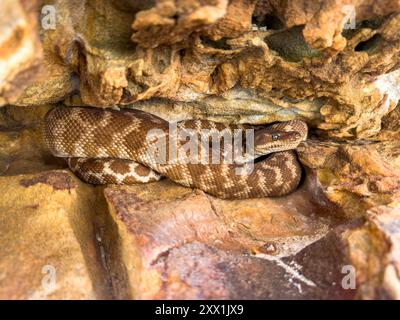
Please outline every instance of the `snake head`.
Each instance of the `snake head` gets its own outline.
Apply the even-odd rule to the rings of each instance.
[[[280,131],[276,130],[272,131],[269,129],[262,129],[255,132],[254,143],[254,151],[256,155],[263,155],[268,154],[274,152],[284,151],[288,150],[295,149],[302,140],[302,137],[300,133],[295,131]]]

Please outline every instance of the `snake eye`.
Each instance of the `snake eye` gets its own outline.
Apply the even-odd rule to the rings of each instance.
[[[272,139],[273,141],[277,141],[279,138],[279,134],[275,133],[272,134]]]

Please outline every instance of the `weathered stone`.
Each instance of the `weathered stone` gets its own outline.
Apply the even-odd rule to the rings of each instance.
[[[343,209],[344,216],[351,217],[363,216],[367,210],[378,205],[385,205],[400,199],[400,162],[398,151],[399,146],[397,142],[363,143],[342,144],[335,142],[328,142],[309,140],[298,148],[299,158],[303,164],[316,174],[325,194],[329,199]]]
[[[118,4],[96,0],[74,1],[50,0],[45,3],[57,6],[57,26],[55,30],[42,30],[46,72],[40,74],[49,80],[45,83],[39,81],[27,88],[17,103],[27,105],[59,101],[80,90],[81,104],[106,107],[116,105],[126,105],[153,98],[168,98],[179,104],[178,110],[188,102],[200,106],[200,110],[186,111],[189,116],[217,114],[221,118],[230,118],[239,110],[231,107],[244,95],[242,120],[263,123],[300,116],[329,136],[344,138],[375,138],[381,128],[382,121],[396,106],[400,97],[397,88],[400,77],[398,70],[399,28],[398,2],[389,4],[383,0],[373,4],[369,2],[334,1],[305,7],[294,2],[259,1],[256,7],[254,1],[175,2],[167,0],[155,2],[154,6],[148,3],[129,2]],[[346,7],[355,9],[357,23],[353,29],[342,30]],[[149,102],[162,106],[167,110],[171,103],[154,100]],[[114,28],[101,33],[105,21],[111,22]],[[207,106],[207,113],[201,111],[203,105]],[[130,29],[134,16],[134,30]],[[136,43],[130,42],[131,35]],[[252,16],[255,24],[251,27]],[[172,114],[165,112],[170,119]],[[213,100],[218,100],[214,107]]]
[[[368,211],[367,220],[362,229],[349,235],[347,240],[351,258],[354,265],[359,272],[357,275],[357,279],[360,285],[358,292],[358,298],[365,299],[400,299],[400,259],[399,255],[400,233],[400,209],[398,201],[387,206],[376,207]],[[367,250],[362,249],[367,248]]]
[[[142,187],[106,188],[105,193],[111,213],[105,226],[104,241],[108,252],[114,289],[119,298],[156,299],[282,299],[294,298],[311,299],[397,298],[399,293],[397,207],[381,207],[371,210],[366,216],[335,227],[339,221],[330,216],[335,206],[327,206],[320,203],[307,209],[302,206],[310,204],[309,192],[317,186],[305,185],[303,189],[290,196],[275,200],[265,199],[233,202],[215,199],[165,181]],[[325,236],[327,228],[332,230]]]
[[[52,156],[43,142],[42,137],[42,124],[45,113],[52,107],[48,105],[44,105],[33,108],[26,108],[6,106],[0,109],[0,175],[13,175],[25,173],[33,173],[53,169],[67,167],[65,162]]]
[[[382,16],[386,16],[400,10],[400,2],[388,0],[378,1],[364,0],[358,1],[338,0],[318,1],[310,2],[307,0],[293,1],[271,0],[259,0],[255,10],[255,16],[261,18],[267,15],[266,23],[270,26],[275,26],[267,20],[274,18],[279,21],[284,21],[286,26],[290,28],[294,26],[304,25],[303,35],[306,40],[310,45],[316,48],[325,49],[342,50],[346,44],[346,40],[343,36],[342,31],[354,28],[353,23],[364,23],[369,26],[378,26],[382,21]],[[364,22],[372,19],[374,22]]]
[[[5,298],[183,298],[280,299],[284,298],[323,299],[399,299],[399,262],[398,231],[400,188],[399,127],[400,74],[399,67],[400,37],[400,2],[391,0],[364,0],[290,1],[274,0],[136,1],[73,0],[7,1],[0,4],[3,14],[0,20],[0,105],[13,104],[30,107],[5,106],[0,109],[0,295]],[[234,123],[263,124],[281,120],[304,119],[310,126],[310,138],[297,149],[305,175],[300,189],[284,198],[231,201],[216,199],[198,191],[180,187],[166,180],[143,186],[94,188],[84,184],[65,171],[65,161],[52,157],[41,139],[41,125],[45,113],[60,101],[70,105],[112,106],[138,108],[158,115],[170,121],[198,118]],[[43,5],[53,5],[56,10],[55,30],[36,23],[44,17],[40,13]],[[44,266],[56,266],[57,282],[54,291],[41,286],[50,279],[42,271]],[[356,270],[355,289],[346,289],[343,285],[347,270]],[[345,19],[355,14],[355,25]]]
[[[326,233],[328,229],[339,221],[335,216],[335,207],[324,201],[322,196],[315,200],[310,190],[316,187],[311,180],[306,182],[302,189],[290,196],[278,199],[258,199],[231,201],[216,199],[201,192],[194,192],[166,180],[142,186],[106,188],[105,193],[111,215],[106,218],[103,237],[108,259],[115,295],[120,298],[255,298],[261,299],[266,290],[271,290],[268,278],[265,283],[260,279],[267,273],[280,268],[272,262],[263,267],[261,262],[246,256],[254,254],[269,252],[271,257],[292,254]],[[239,291],[235,294],[230,286],[240,285],[235,283],[225,284],[223,280],[228,276],[240,282],[251,281],[250,287],[258,289],[251,294],[249,287],[247,293]],[[237,270],[238,274],[229,275],[229,270],[213,270],[214,266],[221,264],[237,264],[243,264],[243,269]],[[197,264],[200,269],[189,271],[199,280],[192,283],[186,282],[184,274]],[[263,270],[263,275],[252,280],[244,274],[253,269],[256,274],[259,267]],[[279,275],[272,275],[281,284],[286,281],[281,269]],[[219,293],[207,287],[210,280],[214,285],[221,288]],[[212,278],[215,271],[221,275],[218,279]],[[280,292],[272,295],[277,297],[285,293]],[[206,256],[198,255],[199,250]]]
[[[192,32],[203,29],[208,26],[213,24],[223,17],[227,12],[228,1],[224,0],[199,1],[195,0],[187,1],[178,1],[162,0],[156,2],[155,6],[150,9],[138,12],[132,27],[135,32],[132,37],[132,40],[139,43],[143,46],[153,48],[163,44],[170,45],[187,39]]]
[[[93,208],[95,201],[95,195],[90,187],[80,182],[70,173],[59,171],[49,171],[33,175],[22,175],[10,177],[0,177],[0,191],[1,195],[0,208],[0,241],[1,245],[0,256],[0,299],[98,299],[111,297],[96,240],[95,215]]]
[[[318,285],[314,289],[304,286],[306,296],[317,293],[319,297],[326,299],[338,298],[377,299],[399,299],[400,289],[400,281],[398,247],[399,243],[399,206],[381,206],[370,210],[364,218],[354,220],[335,229],[322,239],[307,247],[293,257],[283,259],[287,264],[296,263],[304,276]],[[336,290],[342,291],[343,296],[334,295]]]
[[[0,5],[0,9],[2,17],[0,20],[0,106],[15,102],[23,91],[32,81],[35,77],[41,62],[42,52],[37,30],[37,15],[38,1],[8,0],[3,0]]]

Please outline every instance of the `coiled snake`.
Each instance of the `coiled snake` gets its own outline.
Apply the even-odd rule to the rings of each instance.
[[[212,195],[222,198],[238,199],[286,195],[296,189],[301,179],[301,168],[294,150],[307,136],[307,125],[299,119],[254,129],[254,149],[253,154],[245,151],[243,160],[224,161],[223,155],[230,154],[233,149],[226,143],[217,157],[210,138],[217,136],[218,141],[228,141],[225,134],[241,138],[240,151],[244,151],[244,144],[251,139],[243,133],[250,127],[238,125],[230,125],[204,120],[187,120],[176,123],[177,139],[172,139],[170,123],[154,115],[138,110],[126,109],[118,110],[76,107],[56,107],[48,112],[45,119],[44,138],[50,150],[55,156],[67,158],[70,169],[86,182],[93,184],[124,184],[145,183],[159,180],[162,175],[184,186],[200,189]],[[170,150],[180,149],[194,136],[203,142],[193,145],[198,154],[197,158],[193,158],[193,151],[186,149],[177,153]],[[162,146],[167,146],[164,155],[160,154],[160,141],[166,141]],[[184,138],[182,132],[193,132]]]

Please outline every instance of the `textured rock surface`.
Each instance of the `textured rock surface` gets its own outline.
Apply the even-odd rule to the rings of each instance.
[[[14,103],[22,92],[36,75],[38,69],[42,58],[42,47],[39,40],[37,29],[37,17],[38,1],[8,0],[3,0],[0,5],[2,16],[0,20],[0,29],[1,33],[0,40],[0,106],[9,103]]]
[[[246,122],[270,122],[300,115],[330,136],[367,138],[376,135],[380,131],[382,119],[396,107],[400,97],[398,89],[399,73],[394,71],[398,68],[400,16],[396,13],[400,5],[397,1],[375,3],[368,1],[358,1],[356,5],[350,1],[329,1],[309,6],[289,2],[271,1],[247,1],[156,1],[154,5],[128,1],[116,4],[111,1],[55,1],[45,1],[57,7],[57,29],[41,31],[43,38],[47,82],[39,81],[25,91],[17,104],[32,105],[61,100],[80,88],[80,103],[98,106],[125,105],[151,98],[165,98],[207,106],[207,112],[196,111],[204,116],[215,114],[229,117],[233,112],[232,107],[239,99],[247,104],[241,117]],[[348,16],[347,11],[355,14],[357,24],[342,31],[344,17]],[[223,109],[210,103],[210,99],[222,99]],[[164,102],[164,113],[168,118],[170,102]],[[113,24],[112,28],[102,31],[104,24]],[[209,96],[219,94],[222,98]]]
[[[296,283],[290,284],[285,283],[292,275],[280,265],[279,257],[293,254],[303,247],[324,235],[330,227],[338,223],[339,219],[335,219],[334,208],[327,203],[317,203],[309,190],[312,186],[306,186],[289,197],[277,199],[267,199],[227,201],[213,198],[201,192],[194,192],[165,180],[159,183],[149,184],[146,188],[140,187],[106,188],[105,193],[111,215],[105,224],[104,235],[106,252],[111,254],[108,260],[112,262],[110,268],[117,297],[149,299],[160,298],[186,298],[190,299],[205,298],[282,298],[286,293],[276,289],[284,284],[290,288],[290,295],[301,296],[296,287]],[[116,247],[114,239],[115,232],[120,236]],[[271,272],[276,274],[271,277],[266,275]],[[257,258],[258,254],[269,259]]]
[[[102,265],[96,242],[94,229],[95,215],[93,208],[95,198],[91,188],[81,183],[68,172],[58,171],[48,171],[33,175],[21,175],[10,177],[0,177],[0,190],[1,194],[0,211],[0,241],[1,245],[0,256],[0,299],[98,299],[110,297],[105,274]]]
[[[400,265],[399,256],[399,209],[398,204],[394,203],[388,206],[383,206],[377,207],[369,211],[366,217],[366,221],[362,227],[348,231],[344,233],[350,259],[357,271],[357,280],[359,283],[358,298],[367,299],[394,299],[398,300],[400,298],[399,291],[400,287],[399,276]]]
[[[311,169],[317,175],[325,194],[332,202],[336,203],[344,210],[344,214],[348,217],[356,217],[360,215],[364,215],[366,210],[375,206],[388,204],[400,200],[400,176],[399,142],[359,143],[355,142],[346,144],[340,143],[309,140],[298,149],[300,159],[304,165]]]
[[[324,299],[400,299],[399,225],[400,215],[400,139],[400,1],[396,0],[299,0],[189,0],[122,1],[82,0],[9,1],[1,1],[0,35],[0,168],[0,298],[74,298],[78,299],[121,298],[137,299],[184,298],[276,299],[289,298]],[[82,183],[65,170],[65,162],[51,156],[42,141],[41,130],[44,114],[58,103],[104,107],[126,107],[143,109],[171,121],[193,118],[206,118],[224,122],[262,124],[296,118],[305,120],[310,126],[310,138],[297,149],[306,174],[299,190],[283,198],[224,201],[197,191],[178,186],[167,180],[143,186],[98,188]],[[55,28],[43,27],[44,5],[55,6]],[[52,284],[52,266],[56,271],[56,281]]]

